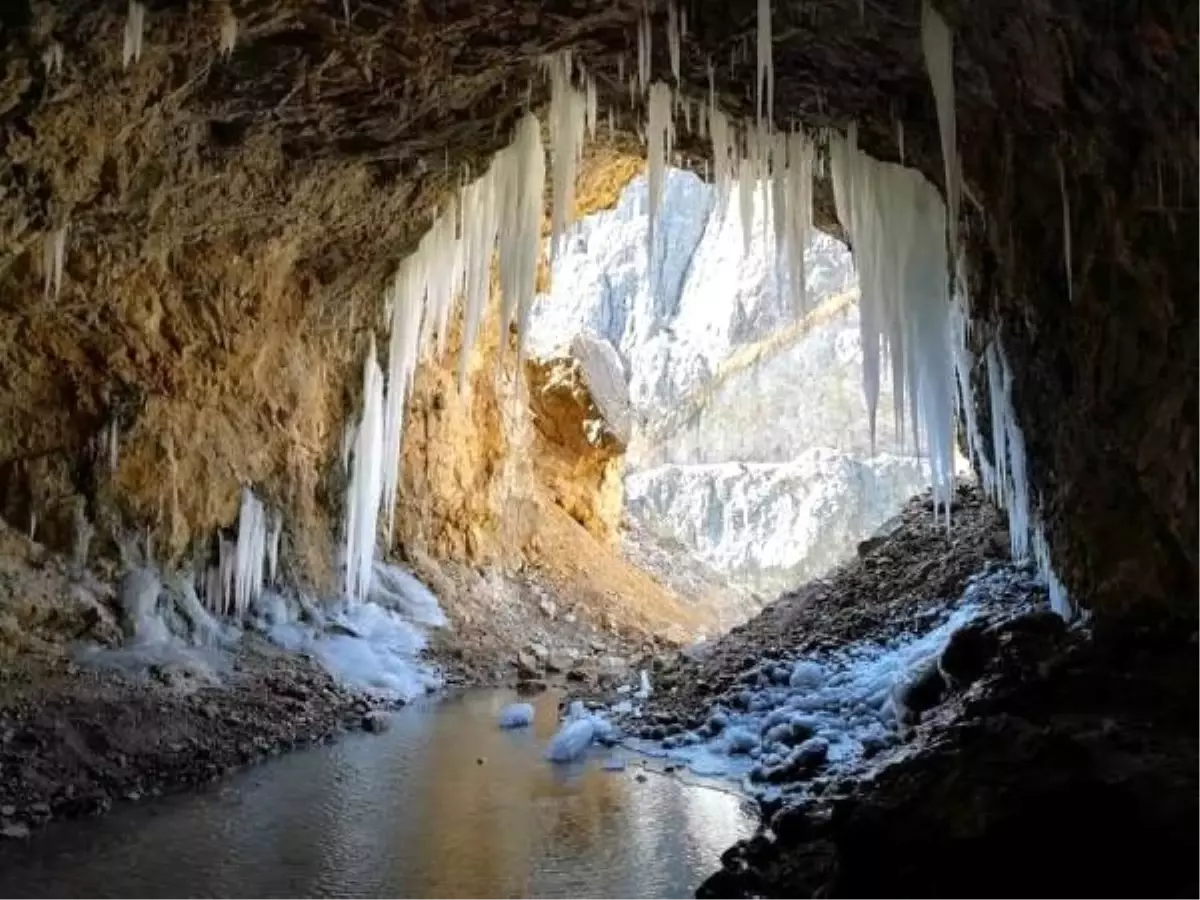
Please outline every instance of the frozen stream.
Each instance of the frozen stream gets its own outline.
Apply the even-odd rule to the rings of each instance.
[[[388,733],[357,735],[331,746],[299,752],[248,771],[211,789],[120,809],[102,819],[57,823],[31,841],[0,845],[0,895],[25,897],[270,896],[480,897],[509,896],[685,897],[719,865],[719,854],[754,827],[753,805],[733,795],[653,773],[643,776],[635,758],[624,771],[606,771],[605,763],[629,754],[595,748],[585,761],[559,766],[544,761],[542,752],[558,726],[556,695],[537,697],[532,728],[506,731],[496,727],[500,709],[517,698],[508,691],[474,691],[453,699],[420,701],[395,714]]]

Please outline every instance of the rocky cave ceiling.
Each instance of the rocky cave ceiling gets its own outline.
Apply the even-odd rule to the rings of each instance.
[[[56,451],[79,452],[126,396],[158,398],[172,410],[172,466],[186,441],[216,430],[232,476],[262,475],[256,442],[271,429],[304,431],[293,410],[317,402],[296,380],[282,397],[256,386],[264,370],[290,366],[351,386],[386,276],[429,224],[431,211],[467,170],[478,172],[526,108],[540,109],[548,93],[537,63],[544,54],[570,47],[598,81],[602,124],[611,108],[616,128],[590,154],[643,153],[635,135],[645,112],[618,75],[635,69],[637,19],[647,7],[653,24],[653,75],[669,81],[664,3],[635,0],[271,0],[145,3],[144,53],[123,67],[124,1],[14,2],[0,12],[0,436],[0,464]],[[1016,375],[1014,393],[1056,559],[1074,593],[1118,609],[1145,599],[1194,602],[1196,586],[1197,4],[1071,0],[936,3],[954,32],[959,147],[964,184],[963,221],[975,319],[999,328]],[[779,124],[859,125],[861,146],[883,160],[898,159],[897,122],[903,122],[906,160],[939,186],[943,180],[935,110],[919,44],[920,4],[909,0],[774,0],[775,112]],[[697,102],[706,98],[711,59],[719,104],[731,115],[754,115],[756,9],[754,0],[686,1],[680,89]],[[341,437],[336,425],[354,403],[352,386],[319,400],[330,407],[283,466],[321,466]],[[61,296],[42,290],[43,236],[65,224],[69,236]],[[1068,198],[1074,281],[1068,293],[1063,262],[1064,193]],[[699,168],[706,142],[680,134],[684,162]],[[232,16],[238,27],[232,54],[220,53],[220,31]],[[836,229],[827,190],[818,192],[818,222]],[[159,455],[136,463],[150,480],[166,464]]]

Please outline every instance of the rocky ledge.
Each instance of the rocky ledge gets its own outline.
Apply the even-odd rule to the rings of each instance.
[[[203,665],[165,664],[127,671],[78,665],[63,657],[26,657],[19,665],[7,667],[0,688],[0,836],[20,839],[51,819],[103,813],[115,803],[207,784],[237,768],[259,762],[293,748],[329,741],[347,730],[370,727],[376,704],[340,688],[313,660],[275,648],[253,634],[245,636],[218,676]]]

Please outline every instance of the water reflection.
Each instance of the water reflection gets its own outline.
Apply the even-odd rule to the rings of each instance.
[[[501,707],[514,698],[505,692],[475,692],[456,699],[408,708],[395,717],[391,731],[381,736],[359,736],[332,747],[295,754],[248,773],[223,789],[123,810],[103,820],[60,824],[25,847],[0,847],[0,894],[7,896],[535,896],[689,896],[701,879],[717,867],[720,852],[753,828],[746,805],[736,797],[656,775],[639,784],[633,772],[603,772],[596,759],[570,766],[550,766],[540,753],[557,727],[556,696],[539,697],[532,729],[502,732],[494,723]]]

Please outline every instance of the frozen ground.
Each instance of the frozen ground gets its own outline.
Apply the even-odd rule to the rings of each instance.
[[[905,701],[914,685],[936,666],[952,634],[975,621],[1007,618],[1040,602],[1044,595],[1028,568],[994,564],[970,579],[959,597],[949,604],[934,601],[911,621],[915,623],[878,639],[868,639],[802,654],[782,654],[743,672],[739,684],[714,701],[699,726],[685,729],[684,723],[646,714],[631,689],[609,707],[586,711],[574,706],[546,754],[554,761],[578,760],[601,735],[611,744],[610,719],[623,731],[621,746],[700,776],[732,780],[753,795],[770,795],[782,783],[794,783],[815,775],[835,776],[852,770],[901,741],[910,716]]]

